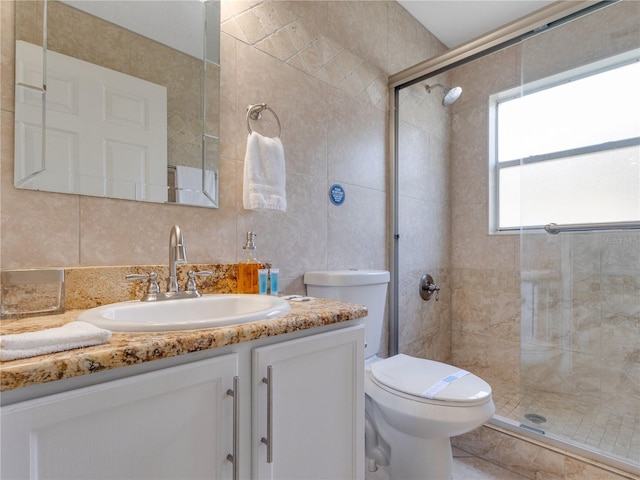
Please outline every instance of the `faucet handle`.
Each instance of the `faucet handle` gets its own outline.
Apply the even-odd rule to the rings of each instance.
[[[148,274],[130,274],[125,276],[125,280],[129,281],[148,280],[146,295],[140,300],[145,301],[154,300],[160,292],[160,288],[158,282],[158,276],[156,272],[152,272]]]
[[[188,271],[188,279],[186,284],[185,291],[189,292],[193,292],[196,297],[200,295],[197,289],[197,284],[195,276],[207,277],[212,275],[212,271],[199,271],[201,272]]]

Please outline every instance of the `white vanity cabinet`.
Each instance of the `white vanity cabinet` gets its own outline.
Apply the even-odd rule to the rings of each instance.
[[[229,354],[31,400],[3,407],[0,418],[1,448],[0,476],[3,480],[24,479],[205,479],[231,479],[233,466],[226,456],[233,452],[233,415],[234,397],[226,392],[233,389],[234,378],[238,373],[238,354]]]
[[[91,374],[79,378],[94,382],[60,393],[43,393],[38,397],[5,404],[0,410],[0,478],[4,480],[25,479],[121,479],[185,479],[364,480],[364,326],[353,322],[276,336],[110,371],[115,377],[98,384]],[[132,375],[137,366],[155,370]]]
[[[364,479],[364,393],[363,389],[364,335],[362,327],[355,327],[253,349],[253,435],[254,479],[290,480]]]

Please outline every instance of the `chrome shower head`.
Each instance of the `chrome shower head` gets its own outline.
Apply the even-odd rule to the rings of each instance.
[[[462,88],[458,86],[454,87],[449,87],[439,84],[434,85],[425,85],[425,88],[428,93],[431,93],[431,90],[437,87],[442,87],[444,90],[444,96],[442,100],[442,105],[447,107],[453,104],[460,96],[462,92]]]

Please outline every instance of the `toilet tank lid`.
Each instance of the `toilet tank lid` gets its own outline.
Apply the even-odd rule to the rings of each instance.
[[[365,285],[389,283],[390,275],[388,271],[380,270],[366,270],[351,269],[349,270],[317,271],[306,272],[304,275],[304,282],[306,285],[325,286],[344,286]]]

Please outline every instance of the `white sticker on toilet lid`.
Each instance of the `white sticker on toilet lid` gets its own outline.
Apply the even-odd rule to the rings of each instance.
[[[461,369],[454,373],[439,381],[430,387],[421,394],[423,397],[431,399],[435,397],[439,392],[453,382],[465,376],[471,372]]]

